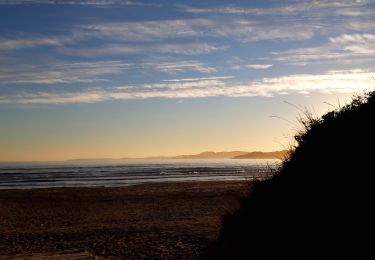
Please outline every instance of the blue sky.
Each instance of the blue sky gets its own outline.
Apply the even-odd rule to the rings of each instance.
[[[275,150],[280,148],[282,136],[295,128],[269,118],[273,115],[291,119],[299,112],[291,109],[284,101],[311,106],[320,114],[328,109],[324,104],[346,99],[354,93],[372,89],[375,83],[373,77],[375,53],[375,5],[373,0],[335,1],[188,1],[137,1],[95,0],[67,1],[45,0],[0,0],[0,150],[0,160],[28,160],[61,159],[75,157],[109,157],[159,155],[198,152],[202,150]]]

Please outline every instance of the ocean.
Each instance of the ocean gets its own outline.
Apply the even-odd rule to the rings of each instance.
[[[106,187],[123,186],[147,183],[157,183],[181,181],[213,181],[236,180],[246,180],[270,178],[281,164],[281,160],[227,159],[196,159],[184,160],[172,159],[170,160],[101,160],[53,162],[43,163],[0,163],[0,189],[22,189],[39,188],[62,187],[89,187],[102,186]]]

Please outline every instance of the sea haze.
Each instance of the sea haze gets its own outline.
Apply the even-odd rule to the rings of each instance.
[[[76,161],[36,163],[0,163],[0,189],[66,187],[123,186],[146,183],[156,183],[180,181],[211,181],[263,179],[271,177],[273,173],[280,165],[280,160],[266,159],[186,159],[182,160],[174,159],[169,160],[98,160]]]

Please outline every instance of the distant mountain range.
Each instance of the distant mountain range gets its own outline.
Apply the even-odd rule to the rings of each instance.
[[[181,155],[173,157],[175,159],[229,159],[239,156],[247,154],[249,152],[239,151],[219,152],[208,151],[197,154],[191,155]]]
[[[280,159],[284,158],[288,151],[284,150],[282,151],[266,152],[254,151],[256,152],[234,151],[221,152],[207,151],[198,154],[188,155],[182,155],[167,157],[169,156],[163,156],[145,157],[139,159]],[[130,159],[128,158],[122,158],[125,159]]]
[[[198,154],[190,155],[181,155],[169,158],[172,159],[282,159],[287,155],[287,151],[285,150],[281,150],[283,151],[263,152],[258,151],[250,152],[239,151],[221,152],[215,152],[211,151],[203,152]]]
[[[207,151],[197,154],[189,155],[167,156],[155,156],[139,158],[120,158],[120,160],[138,160],[145,159],[149,160],[182,159],[283,159],[287,153],[286,149],[281,151],[265,152],[256,151],[252,152],[240,151],[231,151],[221,152]],[[105,158],[89,158],[85,159],[79,159],[67,160],[70,161],[106,161],[117,160],[119,159]]]

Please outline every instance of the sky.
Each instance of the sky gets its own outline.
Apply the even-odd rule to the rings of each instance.
[[[192,154],[204,151],[266,151],[281,150],[288,146],[299,127],[296,118],[306,108],[318,116],[345,103],[355,94],[375,89],[375,4],[373,0],[360,0],[322,1],[318,0],[258,1],[170,1],[70,0],[66,1],[48,0],[0,0],[0,161],[28,161],[61,160],[79,158],[115,158],[165,155]]]

